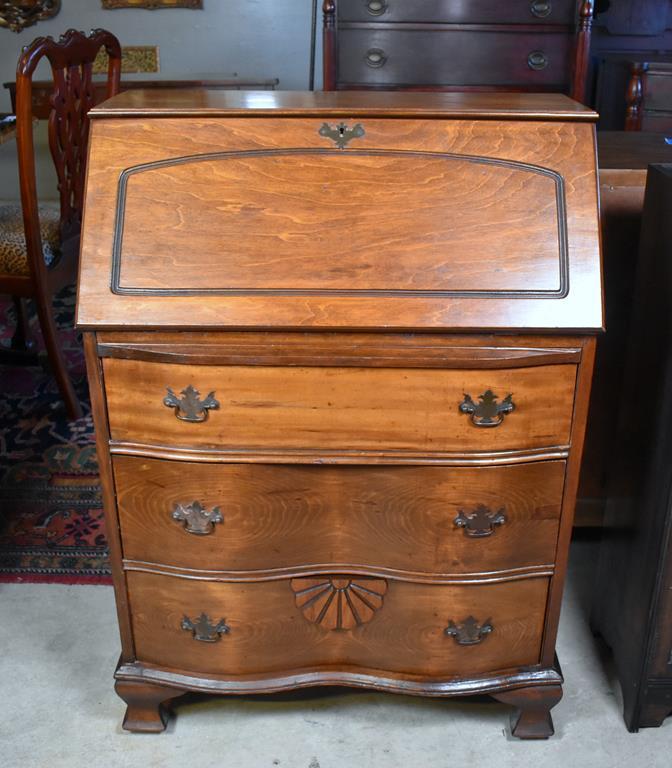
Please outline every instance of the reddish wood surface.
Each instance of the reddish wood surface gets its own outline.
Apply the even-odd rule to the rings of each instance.
[[[129,587],[120,599],[122,632],[133,645],[115,673],[129,706],[128,728],[161,727],[161,689],[255,694],[326,683],[436,696],[507,691],[522,712],[513,734],[525,739],[547,736],[562,681],[554,651],[594,352],[591,332],[602,323],[594,135],[590,112],[561,99],[375,94],[271,94],[264,107],[251,95],[122,96],[96,112],[79,299],[79,320],[98,333],[87,341],[90,357],[96,354],[96,421],[103,423],[101,452],[114,463],[114,493],[105,495],[110,526],[121,526],[114,571]],[[116,251],[118,271],[112,269],[117,182],[125,168],[163,160],[168,186],[154,171],[128,175],[130,240]],[[510,393],[515,406],[496,427],[479,427],[460,407],[466,393],[476,400],[490,388],[500,402]],[[455,523],[462,506],[481,504],[504,509],[491,536],[470,540]],[[489,171],[500,162],[542,167],[563,189],[554,199],[517,172],[501,178]],[[567,246],[563,294],[543,299],[553,251]],[[210,186],[194,170],[206,153],[242,153],[225,170],[209,157]],[[440,290],[424,276],[437,259],[433,232],[452,259],[442,261]],[[209,407],[177,407],[187,386],[197,387]],[[494,296],[497,286],[532,285],[537,294]],[[459,155],[453,174],[422,152]],[[450,198],[450,211],[423,218],[436,197]],[[213,530],[194,522],[195,502],[209,509]],[[173,175],[173,159],[188,156],[189,174]],[[384,244],[395,255],[391,271],[377,257]],[[511,206],[506,225],[489,198]],[[222,228],[219,209],[229,205],[229,230]],[[404,195],[389,187],[388,176],[397,176]],[[153,277],[142,262],[154,260],[161,266]],[[471,176],[488,159],[480,186]],[[360,157],[375,157],[385,161],[357,166]],[[342,184],[341,194],[329,197],[331,182]],[[445,289],[482,284],[480,292]],[[171,294],[197,284],[201,293]],[[202,535],[185,532],[189,518]],[[133,280],[146,287],[124,292]],[[444,221],[457,222],[449,238]]]
[[[116,505],[116,498],[112,464],[108,450],[109,434],[102,376],[102,365],[96,355],[94,334],[84,333],[83,339],[91,401],[91,411],[95,426],[96,446],[106,525],[106,534],[109,550],[121,644],[121,661],[126,662],[134,659],[134,648],[130,622],[130,609],[128,604],[126,578],[122,566],[123,549]]]
[[[124,729],[135,732],[144,733],[158,733],[165,729],[169,716],[169,712],[166,706],[167,701],[181,695],[183,691],[167,687],[132,681],[118,680],[115,685],[116,692],[128,705],[122,725]]]
[[[577,366],[570,365],[488,370],[433,370],[430,376],[422,369],[349,368],[170,365],[132,360],[108,359],[103,362],[111,439],[121,441],[220,449],[243,448],[374,450],[378,449],[432,452],[496,451],[568,445]],[[501,400],[512,392],[516,409],[497,427],[480,428],[458,408],[466,392],[475,400],[489,389]],[[173,409],[162,403],[169,387],[177,394],[191,384],[204,397],[212,391],[219,404],[202,423],[191,423],[177,419]]]
[[[185,124],[181,118],[158,120],[100,120],[93,125],[98,138],[91,155],[91,204],[85,226],[78,321],[82,326],[245,327],[375,328],[381,315],[396,329],[593,328],[602,326],[601,305],[584,299],[599,290],[598,235],[596,224],[597,197],[592,126],[588,125],[492,121],[367,119],[357,114],[366,134],[352,141],[353,149],[340,150],[319,132],[324,120],[194,118],[189,124],[190,153],[195,161],[208,152],[249,151],[248,158],[188,163],[128,176],[128,202],[115,214],[120,173],[133,166],[185,156],[180,148]],[[162,176],[189,187],[191,203],[161,202]],[[150,275],[144,266],[152,238],[163,238],[168,231],[175,248],[159,250],[151,259],[162,258],[161,270]],[[469,253],[468,242],[478,229],[480,250],[497,260],[487,269]],[[411,185],[428,186],[446,203],[428,208]],[[483,217],[501,222],[500,205],[510,214],[506,227],[481,228]],[[480,105],[462,95],[461,105],[445,101],[446,114]],[[232,187],[237,179],[238,187],[263,185],[253,202]],[[309,189],[310,201],[302,195],[288,204],[286,191],[300,187]],[[188,263],[190,246],[198,248],[203,268]],[[400,265],[390,275],[383,273],[381,255]],[[311,222],[324,221],[324,232],[316,239],[310,237]],[[412,217],[394,202],[405,189]],[[398,192],[383,180],[384,174],[404,180]],[[529,259],[546,277],[530,280]],[[234,197],[229,208],[216,205],[216,196]],[[277,102],[277,110],[298,109],[291,100]],[[406,93],[398,101],[400,111],[416,95]],[[476,195],[479,181],[497,193]],[[424,278],[428,261],[432,261],[432,285]],[[501,256],[516,242],[514,260]],[[214,233],[224,231],[224,249]],[[109,296],[110,280],[117,286],[115,296]],[[537,244],[533,255],[524,243]],[[201,184],[204,172],[213,183]]]
[[[497,579],[495,571],[553,564],[566,464],[560,461],[485,468],[401,467],[325,467],[184,463],[116,456],[114,462],[124,554],[127,560],[228,572],[228,578],[243,577],[242,571],[303,570],[327,572],[353,565],[357,570],[403,571],[419,579],[481,572]],[[196,500],[208,509],[219,506],[224,521],[213,526],[210,535],[187,534],[184,524],[171,518],[176,504],[190,504]],[[488,507],[493,513],[503,509],[507,520],[485,538],[470,538],[454,522],[461,510],[469,514],[480,505]]]
[[[563,252],[558,212],[562,191],[555,178],[526,167],[473,161],[449,156],[418,157],[388,152],[382,154],[294,153],[288,154],[210,158],[149,168],[130,177],[123,205],[123,234],[118,238],[119,290],[230,291],[343,291],[350,295],[384,291],[465,292],[537,291],[560,292]],[[481,242],[481,259],[474,261],[472,231],[486,218],[498,237]],[[156,253],[155,240],[157,228],[171,233],[171,250]],[[519,237],[519,223],[535,206],[539,209],[522,242]],[[201,254],[197,271],[191,263],[194,248]],[[284,223],[282,237],[277,235],[278,222]],[[417,232],[432,233],[419,241]],[[344,230],[351,233],[344,248]],[[318,243],[320,260],[313,257]],[[314,233],[319,216],[319,237]]]
[[[548,686],[516,689],[495,694],[495,698],[505,703],[513,705],[518,708],[511,721],[511,731],[513,736],[525,739],[547,739],[554,734],[554,729],[550,711],[560,700],[562,696],[562,686]]]
[[[351,118],[370,117],[426,119],[507,119],[516,121],[539,120],[546,122],[570,121],[595,122],[598,116],[593,110],[560,94],[548,93],[440,93],[384,92],[377,93],[341,92],[336,93],[289,91],[263,92],[235,92],[185,89],[165,90],[154,89],[124,92],[94,108],[90,117],[152,117],[263,117],[338,117]],[[267,133],[263,145],[273,138]],[[191,138],[195,138],[195,131],[189,131]]]
[[[233,676],[345,664],[431,678],[466,677],[538,663],[547,591],[547,578],[536,578],[512,583],[471,586],[443,586],[423,585],[389,580],[382,604],[370,621],[347,631],[329,630],[304,617],[296,602],[289,581],[234,583],[197,582],[155,574],[128,572],[129,597],[133,611],[133,630],[138,660],[155,665],[201,673]],[[460,622],[471,614],[482,620],[491,619],[494,629],[479,645],[461,646],[443,632],[451,619]],[[215,643],[199,642],[181,627],[183,616],[197,616],[204,611],[215,623],[224,618],[231,631]]]

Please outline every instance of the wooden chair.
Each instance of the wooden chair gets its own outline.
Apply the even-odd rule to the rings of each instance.
[[[48,356],[69,416],[74,419],[81,416],[81,407],[69,376],[58,340],[52,305],[55,292],[76,280],[89,128],[88,112],[95,102],[92,80],[92,65],[100,49],[104,47],[109,57],[106,94],[109,98],[120,90],[121,50],[117,37],[99,28],[88,35],[69,29],[57,42],[50,38],[41,37],[23,49],[18,63],[16,86],[17,142],[21,205],[0,206],[0,293],[13,295],[17,311],[17,326],[12,342],[12,359],[30,351],[25,298],[34,300]],[[48,129],[49,144],[57,175],[60,200],[60,210],[37,205],[32,104],[32,76],[43,57],[51,64],[54,85]]]

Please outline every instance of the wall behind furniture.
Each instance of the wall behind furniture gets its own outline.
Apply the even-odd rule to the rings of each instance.
[[[70,27],[87,31],[96,27],[108,29],[120,39],[122,45],[158,45],[161,74],[167,78],[194,75],[231,76],[268,78],[277,77],[280,81],[279,88],[289,90],[308,89],[311,15],[312,0],[204,0],[204,10],[170,9],[149,11],[141,9],[102,10],[100,0],[63,0],[61,12],[52,19],[30,27],[19,34],[0,28],[0,78],[2,83],[14,79],[20,48],[39,36],[50,35],[56,38]],[[19,200],[15,142],[0,145],[0,201]],[[56,199],[55,177],[51,168],[46,139],[46,124],[41,122],[38,128],[38,192],[43,199]],[[0,112],[9,112],[11,108],[8,92],[0,87]],[[317,87],[321,87],[321,67],[318,50]],[[318,17],[318,31],[321,24],[321,11]]]

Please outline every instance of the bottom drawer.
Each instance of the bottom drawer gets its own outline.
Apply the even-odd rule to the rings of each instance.
[[[549,580],[541,578],[485,585],[431,585],[356,576],[324,576],[246,583],[228,583],[192,580],[132,571],[127,574],[137,661],[184,671],[227,676],[289,672],[300,669],[343,666],[420,676],[467,677],[539,663]],[[475,618],[477,626],[466,620]]]

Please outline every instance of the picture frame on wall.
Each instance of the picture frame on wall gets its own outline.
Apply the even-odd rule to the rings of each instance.
[[[0,2],[0,28],[7,28],[16,33],[20,32],[27,27],[34,25],[40,21],[50,19],[57,15],[61,8],[61,0],[25,0],[21,2]]]

